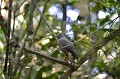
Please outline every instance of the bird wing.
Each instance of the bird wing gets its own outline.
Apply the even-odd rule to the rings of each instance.
[[[74,58],[78,58],[77,55],[76,51],[75,51],[74,47],[70,41],[68,39],[64,38],[61,38],[57,41],[59,41],[60,48],[61,47],[67,46],[68,47],[62,48],[65,49],[69,52],[71,53]],[[70,45],[68,46],[66,45]]]

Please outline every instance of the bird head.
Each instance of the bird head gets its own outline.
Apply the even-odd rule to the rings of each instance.
[[[62,34],[58,34],[57,38],[59,39],[65,36]]]

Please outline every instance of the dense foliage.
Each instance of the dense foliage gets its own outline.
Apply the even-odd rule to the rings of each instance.
[[[68,79],[120,79],[120,24],[119,26],[120,20],[120,0],[0,0],[0,27],[1,25],[0,32],[0,79],[56,79],[60,78],[63,79],[67,79],[64,77],[68,77]],[[60,50],[57,42],[56,35],[62,32],[73,44],[77,52],[79,58],[74,65],[72,65],[63,61],[64,55]],[[66,75],[67,72],[70,75]],[[71,67],[76,67],[74,68]]]

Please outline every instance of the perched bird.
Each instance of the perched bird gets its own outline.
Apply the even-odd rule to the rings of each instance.
[[[75,60],[79,58],[78,57],[73,45],[72,44],[63,34],[60,34],[57,36],[58,40],[58,44],[61,50],[65,55],[65,56],[64,60],[67,61],[71,61],[69,62],[74,63]]]

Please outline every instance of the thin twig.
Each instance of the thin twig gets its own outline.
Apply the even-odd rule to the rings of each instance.
[[[13,20],[14,20],[13,26],[12,37],[14,36],[15,24],[15,18],[16,18],[15,14],[18,9],[19,11],[19,9],[23,4],[26,0],[24,0],[21,4],[14,12],[14,16]],[[16,3],[16,5],[15,8],[17,5]]]
[[[14,12],[16,13],[16,10],[17,12],[26,0],[24,0],[20,5]],[[16,5],[17,7],[17,4]]]
[[[53,30],[49,24],[47,20],[44,16],[39,9],[39,6],[36,4],[37,9],[40,14],[44,20],[45,20],[46,24],[52,33],[52,34],[57,41],[57,39],[56,35],[53,31]]]
[[[0,16],[0,24],[1,28],[4,33],[6,39],[8,38],[7,35],[8,35],[7,26],[7,22],[2,18],[4,17]]]
[[[29,73],[28,79],[30,79],[33,68],[33,65],[31,65]]]
[[[15,65],[14,69],[15,67],[15,69],[13,73],[13,76],[15,76],[17,71],[19,67],[20,66],[18,66],[20,62],[20,58],[23,54],[23,50],[26,44],[26,41],[29,35],[27,34],[24,40],[23,39],[23,43],[20,49],[19,50],[17,62]]]
[[[40,26],[42,19],[42,18],[41,16],[37,26],[35,32],[35,36]],[[44,13],[47,7],[47,4],[49,0],[46,0],[44,6],[43,5],[44,8],[42,13],[44,16]]]

